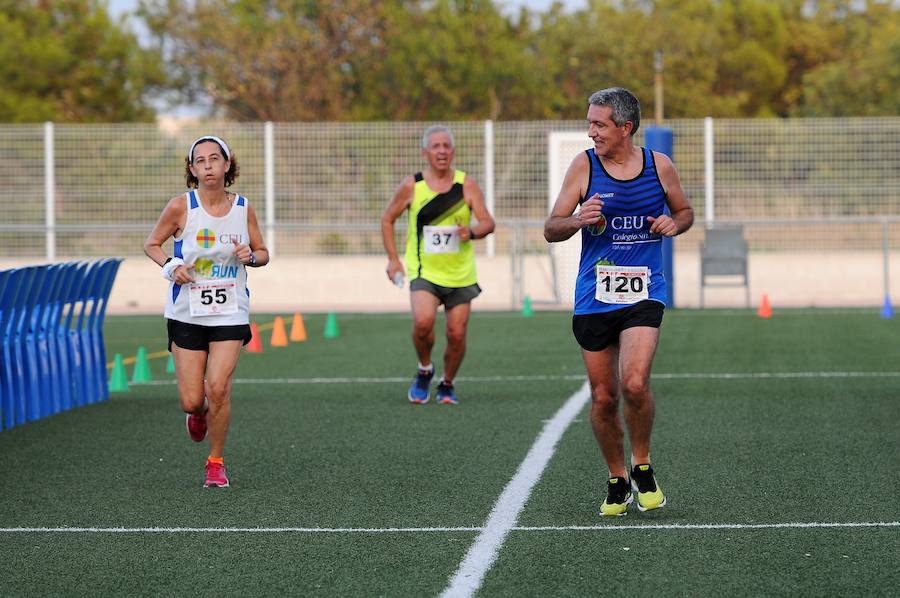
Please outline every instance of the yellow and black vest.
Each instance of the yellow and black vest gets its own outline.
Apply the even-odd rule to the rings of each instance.
[[[412,279],[421,277],[437,285],[452,288],[464,287],[477,283],[477,274],[475,265],[473,245],[471,241],[461,242],[457,253],[426,253],[424,249],[424,237],[423,230],[425,226],[456,226],[469,227],[471,218],[471,211],[464,199],[463,190],[466,173],[457,169],[454,174],[453,185],[447,193],[437,193],[429,188],[421,172],[416,173],[413,199],[409,209],[409,221],[405,259],[408,276]]]

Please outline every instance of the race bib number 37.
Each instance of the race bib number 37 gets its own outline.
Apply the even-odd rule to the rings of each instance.
[[[190,310],[191,316],[203,316],[236,314],[238,310],[236,295],[236,279],[225,279],[224,280],[208,281],[191,283],[189,288]]]
[[[460,237],[458,233],[458,227],[454,226],[423,226],[423,240],[425,252],[434,254],[441,253],[458,253],[460,245]]]
[[[634,304],[649,297],[648,290],[650,273],[648,267],[640,266],[618,266],[596,265],[596,289],[595,298],[599,301],[611,304]]]

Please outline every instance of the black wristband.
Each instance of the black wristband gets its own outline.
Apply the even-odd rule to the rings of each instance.
[[[168,257],[164,262],[161,267],[163,267],[167,264],[173,259],[172,257]]]
[[[477,238],[475,235],[475,233],[472,227],[469,227],[470,240],[476,240]]]

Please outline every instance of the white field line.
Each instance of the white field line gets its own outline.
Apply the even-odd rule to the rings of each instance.
[[[801,372],[702,372],[664,373],[652,374],[652,379],[657,380],[686,379],[776,379],[889,378],[900,378],[900,371],[813,371]],[[393,383],[408,382],[412,377],[313,377],[309,378],[238,378],[233,380],[233,384],[334,384]],[[462,376],[455,379],[459,382],[504,382],[527,381],[585,380],[585,374],[549,374],[545,375],[475,376],[469,377]],[[130,383],[134,386],[159,385],[173,385],[177,382],[173,380],[160,380],[143,383]]]
[[[792,522],[761,524],[647,524],[622,525],[570,526],[545,526],[515,527],[515,531],[539,532],[544,531],[608,531],[631,530],[722,530],[789,529],[828,528],[861,528],[900,527],[900,520],[890,522]]]
[[[137,527],[133,528],[121,527],[10,527],[0,529],[1,534],[92,534],[165,534],[242,533],[285,534],[415,534],[442,533],[466,533],[483,532],[486,527],[409,527],[363,528],[281,527],[221,527]],[[665,530],[747,530],[774,529],[819,529],[842,528],[891,528],[900,527],[900,521],[886,522],[790,522],[763,524],[636,524],[581,526],[577,525],[563,526],[512,526],[509,531],[520,532],[588,531],[586,532]]]
[[[554,453],[557,444],[570,424],[583,409],[590,399],[590,386],[586,383],[569,398],[545,426],[520,465],[516,473],[505,488],[492,509],[483,528],[442,594],[445,597],[466,597],[474,595],[480,587],[484,577],[495,561],[497,554],[507,535],[514,526],[532,491]]]

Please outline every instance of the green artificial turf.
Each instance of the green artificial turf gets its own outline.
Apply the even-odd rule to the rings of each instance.
[[[0,595],[438,595],[448,584],[489,513],[548,420],[583,383],[583,368],[566,313],[538,312],[533,316],[475,312],[470,323],[468,352],[457,382],[460,406],[409,405],[404,395],[415,368],[408,315],[339,314],[340,337],[324,339],[325,314],[303,314],[309,340],[279,349],[268,345],[273,315],[258,315],[265,351],[242,356],[235,378],[232,421],[226,452],[231,488],[201,489],[206,445],[189,442],[164,354],[150,359],[153,384],[135,384],[110,400],[0,432],[0,528],[125,528],[125,532],[0,531]],[[660,484],[670,500],[665,509],[605,521],[596,516],[607,476],[584,409],[567,430],[518,519],[485,578],[479,595],[848,595],[893,595],[900,584],[900,527],[813,527],[700,529],[683,526],[885,522],[900,521],[900,433],[900,345],[896,341],[900,321],[880,319],[875,311],[780,311],[769,321],[746,311],[671,311],[666,315],[652,380],[658,406],[652,453]],[[165,323],[158,317],[107,317],[105,328],[108,356],[133,357],[141,345],[152,355],[165,349]],[[443,346],[441,317],[435,357],[440,375]]]

